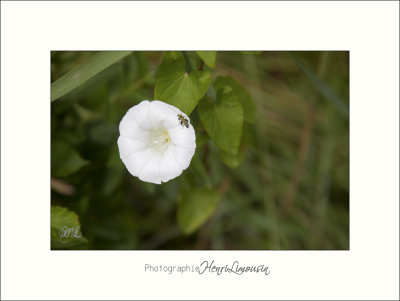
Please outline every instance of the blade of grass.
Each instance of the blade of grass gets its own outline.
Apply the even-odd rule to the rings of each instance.
[[[51,85],[51,102],[65,95],[74,89],[81,85],[94,76],[108,67],[122,59],[131,53],[131,51],[106,51],[102,52],[97,53],[81,64],[55,81]]]
[[[288,52],[289,55],[296,64],[301,70],[308,78],[316,89],[320,93],[329,101],[336,107],[343,116],[348,118],[349,114],[348,109],[343,99],[336,94],[332,89],[313,72],[309,69],[297,58],[292,54]]]

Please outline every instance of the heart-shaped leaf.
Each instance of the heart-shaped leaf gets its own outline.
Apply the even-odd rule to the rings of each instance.
[[[228,166],[233,169],[238,167],[242,162],[244,160],[245,154],[243,151],[239,151],[237,154],[233,154],[223,151],[221,151],[220,156],[223,162]]]
[[[214,212],[216,208],[219,201],[220,197],[217,191],[213,189],[205,188],[197,188],[193,190],[183,190],[183,191],[178,202],[177,220],[180,227],[185,234],[191,234],[196,230],[205,222],[209,219]]]
[[[80,225],[78,217],[76,213],[67,209],[68,208],[57,206],[51,206],[51,243],[52,249],[63,249],[80,246],[88,241],[83,237],[80,229]]]
[[[233,78],[228,76],[226,77],[218,77],[214,84],[216,90],[221,89],[225,86],[229,87],[236,93],[239,100],[242,106],[244,114],[244,121],[250,123],[254,123],[256,114],[256,108],[254,103],[251,97],[244,87],[233,79]]]
[[[197,55],[201,58],[208,67],[213,68],[215,67],[215,65],[217,53],[216,51],[196,51]]]
[[[159,72],[155,90],[154,98],[165,102],[175,106],[188,115],[193,111],[199,101],[205,94],[211,81],[211,77],[208,71],[199,71],[185,72],[185,60],[181,52],[166,52],[163,56],[161,64],[159,68]]]
[[[216,145],[222,150],[232,154],[236,154],[239,146],[242,131],[243,117],[243,110],[241,105],[237,98],[236,92],[228,91],[220,91],[217,95],[217,100],[215,104],[212,99],[207,96],[203,98],[199,105],[199,117],[209,135]]]

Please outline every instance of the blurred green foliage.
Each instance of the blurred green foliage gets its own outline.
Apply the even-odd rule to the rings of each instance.
[[[51,223],[52,249],[227,249],[278,249],[282,250],[349,249],[349,52],[255,52],[134,52],[127,54],[84,52],[51,52],[52,96],[55,88],[66,88],[58,79],[73,75],[71,70],[92,74],[61,97],[55,97],[51,105],[52,218]],[[118,126],[127,109],[145,99],[159,99],[177,106],[188,113],[196,132],[196,153],[188,169],[179,177],[161,185],[146,183],[130,175],[120,159],[116,142],[119,135]],[[77,241],[71,238],[67,244],[58,242],[60,230],[66,220],[69,227],[79,226],[84,238]],[[91,64],[99,55],[103,58],[101,66]],[[84,70],[88,64],[92,69]]]

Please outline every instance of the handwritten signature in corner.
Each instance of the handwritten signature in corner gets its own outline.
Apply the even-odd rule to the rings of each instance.
[[[80,231],[80,226],[73,227],[63,226],[60,230],[59,232],[60,240],[62,243],[66,243],[69,237],[70,238],[74,238],[78,239],[82,237],[82,233]]]

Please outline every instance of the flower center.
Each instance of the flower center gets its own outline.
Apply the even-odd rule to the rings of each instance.
[[[150,134],[149,147],[150,147],[159,152],[164,152],[168,146],[171,140],[170,136],[168,132],[165,128],[161,128],[151,131]]]

